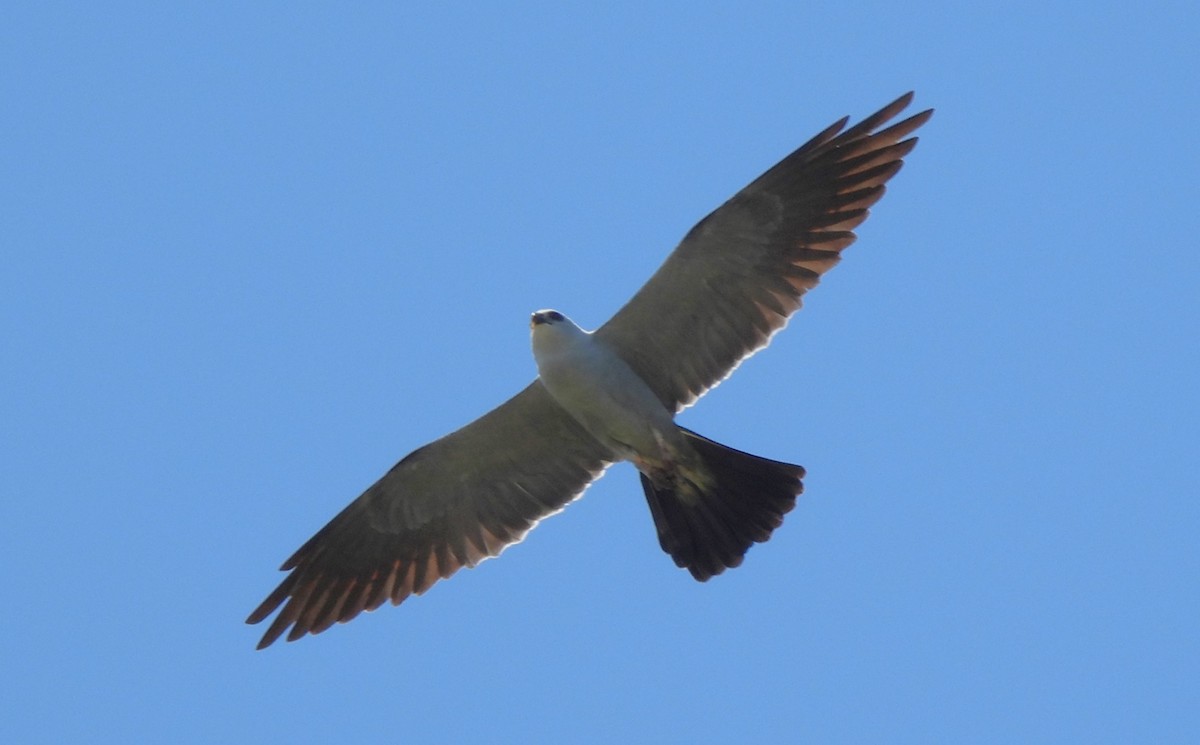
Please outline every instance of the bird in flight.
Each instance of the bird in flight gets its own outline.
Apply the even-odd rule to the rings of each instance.
[[[322,528],[280,567],[290,573],[246,620],[253,625],[281,608],[257,646],[262,650],[286,633],[288,642],[322,631],[390,601],[395,604],[518,543],[540,520],[565,508],[614,462],[629,461],[637,468],[662,549],[700,582],[740,564],[752,544],[767,541],[801,493],[804,468],[736,451],[675,424],[675,415],[729,375],[741,361],[763,347],[801,305],[801,297],[834,265],[917,141],[910,135],[933,116],[930,109],[888,126],[912,101],[910,92],[847,129],[848,117],[834,123],[768,170],[693,227],[649,281],[605,325],[588,333],[556,309],[533,312],[530,327],[538,377],[514,397],[470,424],[409,454]]]

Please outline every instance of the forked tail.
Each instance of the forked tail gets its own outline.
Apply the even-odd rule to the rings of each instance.
[[[784,514],[793,509],[797,497],[803,490],[802,481],[805,471],[801,466],[770,460],[729,448],[681,427],[689,443],[700,456],[713,478],[713,485],[697,497],[690,493],[684,498],[668,485],[656,485],[643,473],[641,480],[663,550],[671,556],[679,567],[686,568],[698,581],[705,581],[729,568],[740,565],[746,552],[754,543],[765,542],[782,523]]]

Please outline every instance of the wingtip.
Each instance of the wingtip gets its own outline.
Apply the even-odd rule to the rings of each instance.
[[[910,105],[915,97],[915,91],[911,90],[903,94],[880,110],[880,112],[872,117],[881,115],[887,112],[884,120],[891,119]],[[921,125],[930,119],[936,109],[931,107],[917,113],[909,117],[906,121],[919,121]]]
[[[917,126],[922,125],[930,120],[935,112],[935,108],[928,108],[910,117],[909,120],[917,122]]]
[[[249,625],[255,625],[260,623],[270,616],[278,608],[279,602],[272,596],[266,600],[247,617],[245,623]],[[273,623],[262,636],[255,649],[259,652],[271,645],[278,637],[283,629],[276,629],[276,624]]]
[[[880,109],[880,111],[868,118],[871,119],[878,118],[884,121],[889,120],[908,107],[914,99],[915,91],[908,91]]]
[[[275,606],[268,607],[267,602],[264,602],[249,615],[244,622],[248,625],[255,625],[262,622],[266,618],[273,612]]]

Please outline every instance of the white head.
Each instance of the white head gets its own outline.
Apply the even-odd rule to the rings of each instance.
[[[579,341],[587,338],[588,333],[577,326],[572,320],[556,310],[545,309],[532,313],[530,323],[532,344],[535,357],[545,354],[553,354],[572,346]]]

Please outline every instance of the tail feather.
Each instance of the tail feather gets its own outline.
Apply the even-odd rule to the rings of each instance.
[[[784,514],[791,510],[803,488],[801,480],[806,472],[801,466],[770,460],[730,448],[681,428],[689,443],[700,456],[714,480],[713,486],[696,498],[681,499],[669,485],[655,485],[644,473],[640,477],[663,550],[671,556],[679,567],[687,569],[698,581],[705,581],[729,568],[739,566],[753,543],[765,542],[782,523]]]

